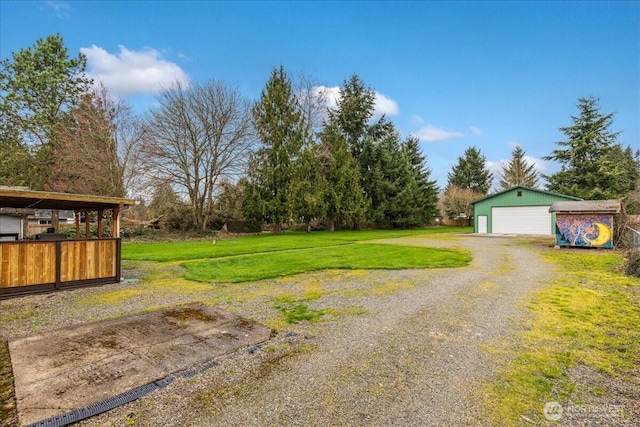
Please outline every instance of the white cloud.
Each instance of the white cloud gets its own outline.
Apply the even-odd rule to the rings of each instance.
[[[514,141],[508,141],[507,144],[508,145],[512,148],[514,148],[514,149],[520,146],[520,144],[518,142]]]
[[[411,116],[411,122],[415,124],[419,125],[424,123],[424,121],[421,116],[415,114]]]
[[[384,114],[388,116],[396,116],[399,112],[399,108],[397,102],[391,99],[379,92],[375,92],[374,116],[381,116]],[[341,96],[341,92],[340,87],[334,86],[336,87],[317,86],[315,89],[316,93],[321,94],[325,97],[328,109],[336,109]]]
[[[419,129],[417,132],[413,132],[412,135],[418,138],[422,141],[427,142],[432,142],[448,140],[449,139],[463,137],[464,135],[463,133],[455,131],[447,131],[443,129],[436,127],[432,125],[428,125]]]
[[[383,114],[389,116],[396,116],[399,112],[399,108],[397,102],[387,97],[383,94],[379,92],[376,92],[375,105],[374,116],[382,116]]]
[[[114,94],[123,95],[140,93],[151,94],[158,92],[162,89],[173,85],[177,82],[188,85],[188,76],[180,66],[163,58],[158,50],[150,49],[145,49],[141,51],[133,51],[120,44],[120,54],[111,54],[99,46],[93,45],[89,48],[81,48],[80,50],[87,58],[89,73],[90,77],[100,81]]]
[[[339,87],[332,87],[318,86],[314,88],[316,93],[320,96],[324,97],[326,104],[327,108],[333,110],[337,108],[337,104],[340,97],[341,92]]]
[[[474,126],[470,126],[470,129],[473,134],[477,136],[482,136],[482,130]]]
[[[525,155],[524,158],[529,164],[534,164],[536,169],[541,173],[547,173],[550,165],[548,161],[545,160],[540,158],[532,157]]]
[[[494,177],[494,185],[498,185],[498,179],[502,172],[503,168],[507,166],[510,160],[511,159],[503,159],[496,161],[487,161],[486,164],[487,168],[493,173]],[[546,174],[548,171],[550,166],[549,162],[542,159],[525,155],[524,160],[529,164],[533,164],[536,170],[541,174]]]
[[[55,12],[57,17],[63,18],[69,16],[67,12],[71,9],[69,5],[66,1],[53,0],[49,0],[44,3]]]

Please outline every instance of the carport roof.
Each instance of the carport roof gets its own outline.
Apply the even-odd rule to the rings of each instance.
[[[135,201],[133,199],[98,196],[36,191],[4,187],[0,187],[0,208],[20,208],[74,210],[93,210],[112,209],[119,207],[134,205]]]
[[[522,190],[522,189],[544,194],[549,195],[565,198],[568,200],[573,200],[578,201],[583,199],[575,197],[543,190],[524,186],[515,186],[510,188],[496,193],[490,194],[480,199],[474,201],[469,204],[473,205],[477,203],[497,196],[506,193],[511,192],[515,190]]]
[[[622,209],[621,200],[610,199],[608,200],[596,200],[574,201],[553,202],[548,212],[565,213],[620,213]]]

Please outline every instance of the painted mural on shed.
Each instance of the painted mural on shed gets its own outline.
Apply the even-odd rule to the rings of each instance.
[[[614,247],[614,223],[621,210],[621,204],[619,200],[597,200],[595,201],[583,201],[557,202],[552,204],[548,212],[556,213],[556,244],[565,247],[587,247],[610,248]]]

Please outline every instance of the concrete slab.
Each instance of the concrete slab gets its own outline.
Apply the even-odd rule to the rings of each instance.
[[[29,424],[101,401],[132,389],[164,378],[221,355],[268,340],[272,331],[265,326],[219,309],[201,304],[189,304],[162,310],[93,323],[36,336],[11,341],[9,345],[15,380],[15,389],[20,423]]]

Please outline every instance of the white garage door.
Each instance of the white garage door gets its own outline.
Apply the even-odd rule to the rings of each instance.
[[[535,234],[548,235],[552,234],[551,227],[552,221],[552,215],[548,212],[550,206],[525,206],[521,207],[492,207],[492,233],[503,234]]]
[[[21,218],[19,217],[0,215],[0,234],[12,234],[17,233],[19,236],[21,233],[21,229],[22,225]],[[14,240],[16,237],[7,236],[0,238],[0,240]]]

